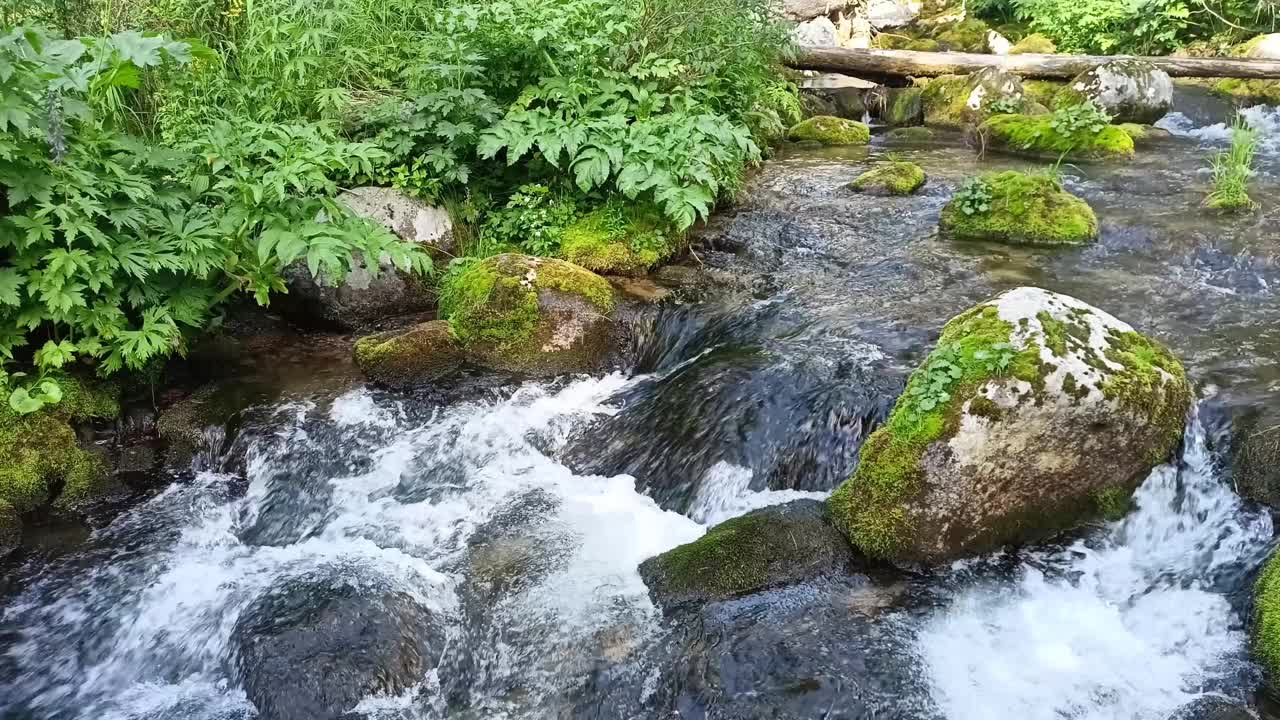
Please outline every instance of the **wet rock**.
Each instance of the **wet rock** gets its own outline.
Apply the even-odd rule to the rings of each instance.
[[[850,188],[856,191],[876,195],[909,195],[915,192],[925,184],[926,180],[925,172],[920,166],[913,163],[901,161],[891,161],[880,165],[861,175],[850,183]]]
[[[1255,720],[1255,716],[1247,707],[1229,699],[1216,697],[1202,697],[1184,706],[1171,715],[1167,720]]]
[[[1056,108],[1089,101],[1112,116],[1113,122],[1126,123],[1153,124],[1167,114],[1173,107],[1173,83],[1168,74],[1146,61],[1128,59],[1108,62],[1078,75],[1055,99]]]
[[[21,545],[22,527],[21,519],[16,509],[8,501],[0,500],[0,560]]]
[[[439,381],[457,372],[463,365],[463,354],[446,321],[437,320],[412,326],[402,330],[394,330],[360,338],[354,346],[355,362],[370,380],[381,385],[394,388],[405,388]]]
[[[602,277],[566,261],[505,253],[481,261],[454,277],[443,291],[440,310],[466,355],[467,360],[482,367],[532,376],[546,376],[595,370],[603,366],[612,347],[615,330],[612,319],[615,303],[612,287]]]
[[[1136,147],[1142,147],[1173,136],[1169,130],[1149,125],[1144,125],[1132,123],[1127,123],[1116,126],[1127,134],[1128,134]]]
[[[828,14],[845,7],[849,4],[844,0],[781,0],[781,9],[786,17],[793,20],[804,21]]]
[[[802,103],[806,104],[806,117],[831,116],[849,120],[862,121],[868,112],[869,92],[875,85],[852,77],[836,74],[824,74],[804,81],[801,91]]]
[[[922,102],[925,124],[948,127],[961,127],[978,124],[995,112],[1004,108],[1021,106],[1026,100],[1021,77],[993,68],[987,68],[968,76],[958,75],[945,75],[923,82]]]
[[[549,522],[559,508],[559,499],[544,490],[535,490],[521,495],[479,527],[468,541],[465,572],[468,592],[481,600],[481,612],[496,600],[521,591],[543,579],[566,559],[573,547],[572,539],[564,537],[564,530]]]
[[[232,637],[239,680],[261,716],[275,720],[328,720],[338,718],[368,696],[402,694],[424,679],[444,648],[444,633],[437,619],[409,595],[376,578],[327,578],[309,576],[283,582],[249,606],[237,621]]]
[[[838,30],[834,23],[828,18],[823,16],[799,24],[792,32],[792,39],[795,44],[802,47],[835,47],[839,46]]]
[[[702,538],[644,561],[638,569],[655,604],[668,611],[682,606],[732,598],[820,577],[847,574],[854,561],[854,554],[847,540],[828,520],[823,502],[815,500],[800,500],[782,505],[756,510],[713,526]]]
[[[921,88],[892,88],[878,87],[868,94],[867,103],[868,107],[883,124],[894,127],[921,125],[924,119]]]
[[[1234,451],[1232,460],[1233,480],[1238,491],[1242,496],[1274,508],[1280,508],[1280,419],[1274,414],[1265,412],[1241,418],[1232,441]]]
[[[1095,214],[1085,201],[1067,192],[1056,178],[1043,174],[1007,172],[982,174],[961,189],[943,209],[940,218],[940,229],[954,239],[1034,245],[1069,245],[1085,243],[1095,239],[1098,233],[1098,222]]]
[[[790,128],[787,135],[788,139],[794,142],[813,142],[826,146],[861,145],[867,144],[870,139],[870,131],[867,125],[860,122],[832,116],[820,116],[807,119]]]
[[[853,477],[837,489],[829,500],[833,521],[868,555],[929,563],[986,552],[1002,545],[1041,538],[1094,517],[1123,515],[1132,493],[1156,465],[1167,460],[1180,443],[1192,396],[1182,365],[1166,349],[1115,318],[1076,299],[1035,288],[1013,289],[950,320],[925,364],[912,375],[888,422],[868,439]]]
[[[205,469],[210,456],[217,454],[229,438],[229,429],[236,416],[260,398],[258,389],[249,384],[230,380],[223,382],[209,383],[197,389],[189,395],[162,409],[156,422],[156,431],[163,443],[164,464],[172,472],[182,472],[192,469]]]
[[[886,133],[885,137],[890,140],[908,142],[921,142],[933,140],[936,136],[936,132],[930,128],[924,127],[907,127],[903,128],[897,128]]]

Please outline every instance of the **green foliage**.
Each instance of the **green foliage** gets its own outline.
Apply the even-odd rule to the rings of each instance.
[[[992,114],[1016,114],[1022,112],[1026,103],[1025,97],[1019,96],[1003,96],[994,100],[987,104],[985,109]]]
[[[992,187],[981,177],[972,177],[965,181],[952,196],[952,202],[958,210],[968,216],[983,214],[991,210],[992,194]]]
[[[1073,138],[1086,139],[1096,135],[1111,123],[1111,116],[1091,102],[1086,102],[1060,108],[1054,111],[1050,120],[1050,128],[1061,135]]]
[[[1207,197],[1205,203],[1208,208],[1225,211],[1252,210],[1256,205],[1248,195],[1248,183],[1253,174],[1252,167],[1258,140],[1257,132],[1246,125],[1238,116],[1232,128],[1232,140],[1230,148],[1215,155],[1212,162],[1213,182],[1213,190]]]
[[[917,420],[940,405],[949,401],[952,397],[948,390],[963,374],[958,346],[952,345],[940,345],[929,356],[925,364],[921,369],[922,377],[908,388],[904,405],[911,417]]]
[[[555,256],[560,249],[565,230],[576,219],[576,207],[573,199],[554,193],[544,185],[529,184],[520,187],[511,197],[503,208],[490,213],[481,231],[484,247],[496,250],[507,247],[517,248],[528,254],[542,256]]]

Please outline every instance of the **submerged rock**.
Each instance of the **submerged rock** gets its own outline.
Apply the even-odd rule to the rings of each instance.
[[[899,161],[892,161],[880,165],[864,173],[850,183],[850,188],[856,191],[880,195],[909,195],[915,192],[926,183],[926,175],[923,169],[914,163]]]
[[[857,145],[867,144],[870,139],[870,131],[867,125],[857,121],[830,116],[820,116],[807,119],[790,128],[787,139],[797,142],[815,142],[826,146]]]
[[[277,720],[329,720],[339,718],[367,696],[402,694],[424,679],[444,648],[444,632],[433,615],[405,592],[394,590],[376,578],[332,579],[305,577],[286,581],[250,605],[240,616],[232,635],[239,681],[262,717]]]
[[[929,125],[956,127],[978,124],[995,112],[1007,112],[1011,109],[1021,109],[1026,100],[1022,80],[1016,75],[994,68],[987,68],[971,75],[946,75],[931,79],[923,84],[922,98],[925,123]]]
[[[1085,201],[1067,192],[1057,178],[1047,174],[1008,172],[982,174],[961,189],[942,210],[940,224],[941,230],[955,239],[1004,242],[1014,244],[1047,245],[1081,244],[1096,239],[1098,232],[1098,221],[1093,211]]]
[[[354,345],[354,361],[371,381],[388,387],[405,388],[419,384],[435,382],[457,372],[463,365],[463,353],[447,322],[438,320],[415,325],[405,329],[389,331],[361,338]]]
[[[1202,697],[1180,708],[1166,720],[1256,720],[1255,715],[1245,706],[1229,699],[1218,697]]]
[[[492,369],[539,376],[588,371],[601,367],[611,347],[614,329],[612,319],[615,302],[610,284],[599,276],[567,261],[514,254],[503,254],[479,261],[454,277],[442,289],[440,310],[470,362]]]
[[[1107,124],[1097,129],[1083,128],[1069,133],[1061,130],[1057,115],[998,114],[989,118],[979,128],[983,149],[1070,160],[1130,159],[1134,157],[1134,138],[1124,127]]]
[[[934,139],[937,134],[934,130],[926,127],[906,127],[894,129],[885,134],[885,138],[896,141],[917,142],[928,141]]]
[[[702,538],[644,561],[638,569],[656,605],[668,611],[681,606],[727,599],[823,576],[846,574],[854,561],[853,550],[846,539],[828,520],[824,504],[816,500],[799,500],[782,505],[759,509],[712,527]]]
[[[829,498],[833,520],[865,553],[882,558],[933,562],[990,551],[1004,544],[1038,539],[1091,518],[1123,511],[1132,493],[1154,466],[1168,459],[1179,443],[1192,396],[1182,365],[1167,350],[1106,313],[1074,298],[1024,286],[964,312],[946,324],[936,348],[910,378],[887,423],[866,441],[856,473]]]
[[[1173,82],[1168,74],[1149,62],[1132,59],[1124,59],[1109,62],[1080,74],[1054,99],[1057,107],[1089,101],[1111,115],[1114,122],[1152,124],[1166,115],[1173,108]]]

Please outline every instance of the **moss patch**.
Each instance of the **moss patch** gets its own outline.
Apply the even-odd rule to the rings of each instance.
[[[1056,95],[1065,87],[1065,83],[1048,80],[1023,80],[1023,89],[1026,96],[1031,100],[1047,108],[1053,106]]]
[[[856,191],[893,195],[910,195],[926,183],[926,174],[920,166],[912,162],[890,161],[864,173],[850,183],[850,188]]]
[[[916,495],[923,475],[918,463],[929,445],[957,429],[964,399],[993,376],[985,361],[974,356],[981,352],[991,352],[996,345],[1010,342],[1014,326],[999,318],[998,309],[990,305],[976,307],[954,318],[944,328],[937,346],[922,366],[911,375],[886,424],[871,435],[863,447],[855,474],[836,489],[828,501],[833,522],[867,555],[892,559],[913,531],[902,509],[903,501]],[[917,389],[929,386],[928,366],[942,352],[953,358],[961,373],[948,388],[950,400],[925,411],[919,404]],[[1009,373],[1018,379],[1041,380],[1039,346],[1031,342],[1011,361]]]
[[[1007,171],[982,175],[980,179],[990,190],[992,198],[989,211],[967,215],[954,199],[945,206],[941,216],[941,228],[953,237],[966,240],[987,240],[1023,244],[1048,245],[1080,244],[1097,238],[1098,222],[1093,210],[1081,199],[1066,192],[1057,179],[1045,174],[1031,174]]]
[[[918,127],[906,127],[893,129],[884,135],[888,140],[908,142],[919,142],[933,140],[936,136],[936,132],[929,128],[916,126]]]
[[[1216,81],[1211,87],[1213,94],[1229,99],[1239,107],[1247,107],[1260,104],[1273,105],[1280,105],[1280,80],[1256,80],[1231,78]]]
[[[370,380],[383,385],[400,388],[437,381],[455,372],[463,365],[463,354],[445,321],[433,321],[402,330],[390,331],[358,339],[354,347],[354,361]]]
[[[830,146],[867,144],[870,139],[870,131],[867,125],[860,122],[829,116],[817,116],[798,123],[788,131],[788,139],[799,142],[814,142]]]
[[[1052,116],[1046,115],[1030,116],[1017,114],[994,115],[980,126],[984,137],[991,148],[1071,159],[1130,159],[1135,154],[1133,138],[1123,129],[1113,125],[1109,125],[1094,133],[1087,130],[1069,134],[1060,132],[1054,128]]]
[[[1267,562],[1255,585],[1254,591],[1254,609],[1252,633],[1252,649],[1254,657],[1264,669],[1267,675],[1269,685],[1273,688],[1280,687],[1280,553],[1276,553]]]
[[[1038,33],[1034,33],[1024,37],[1012,46],[1009,52],[1010,55],[1025,54],[1053,54],[1057,52],[1056,46],[1051,39],[1044,35]]]
[[[1122,488],[1106,488],[1095,493],[1093,498],[1099,515],[1108,521],[1116,521],[1122,519],[1129,511],[1132,506],[1132,493]]]
[[[649,214],[634,213],[629,215],[611,208],[601,208],[586,215],[564,230],[560,254],[564,259],[594,272],[630,276],[642,274],[674,254],[678,243],[672,232],[666,229],[658,219]]]
[[[988,24],[980,20],[971,18],[962,21],[943,25],[938,28],[934,36],[941,48],[945,50],[961,52],[984,53],[989,51],[987,39]]]
[[[29,415],[17,415],[6,406],[0,408],[0,500],[8,503],[20,514],[54,503],[72,503],[88,499],[105,489],[105,469],[100,457],[79,447],[72,422],[115,418],[120,414],[119,393],[115,385],[72,377],[60,377],[58,381],[65,395],[61,402]]]
[[[958,75],[944,75],[919,82],[922,86],[922,100],[926,125],[962,126],[966,123],[965,114],[969,92],[968,76]]]

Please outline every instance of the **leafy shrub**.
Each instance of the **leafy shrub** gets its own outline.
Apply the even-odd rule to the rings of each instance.
[[[1086,101],[1078,104],[1060,108],[1053,113],[1050,122],[1050,127],[1056,132],[1062,135],[1071,137],[1096,135],[1111,123],[1111,116],[1091,102]]]
[[[959,209],[966,215],[970,216],[990,211],[993,195],[990,187],[980,176],[967,179],[954,194],[953,199]]]
[[[552,256],[558,252],[565,228],[573,222],[576,216],[576,207],[571,199],[554,194],[547,186],[533,184],[522,186],[513,194],[504,207],[490,214],[481,231],[484,247],[496,252],[505,247],[517,247],[529,255]]]

